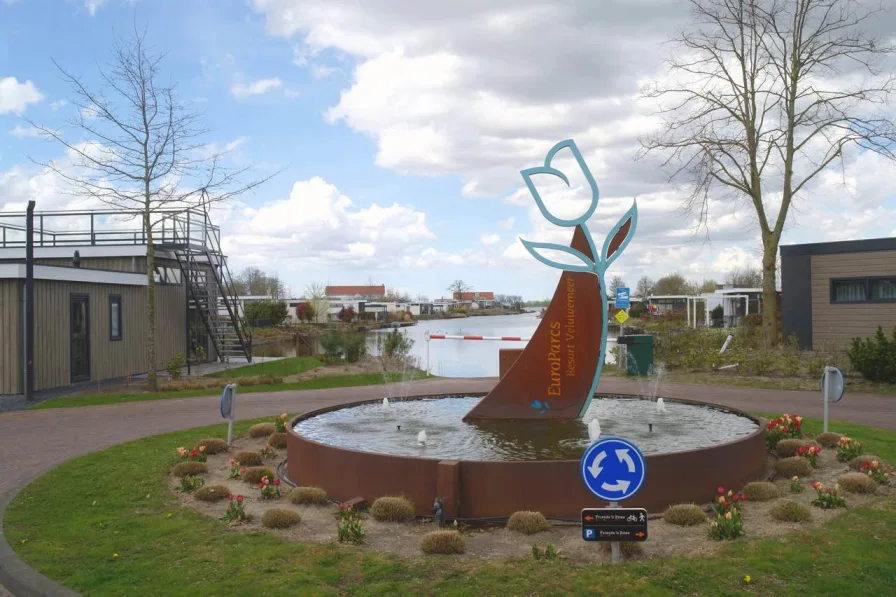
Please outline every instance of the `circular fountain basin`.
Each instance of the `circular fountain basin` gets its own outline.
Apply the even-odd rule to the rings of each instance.
[[[764,432],[756,418],[734,409],[692,401],[665,399],[666,413],[657,412],[655,401],[635,396],[596,395],[583,419],[572,421],[546,420],[462,422],[463,418],[483,396],[422,396],[393,401],[386,407],[379,401],[314,411],[296,419],[289,430],[287,467],[291,479],[299,484],[322,486],[331,496],[344,500],[360,497],[369,503],[381,496],[403,494],[416,504],[418,515],[429,514],[434,500],[442,497],[448,517],[471,518],[505,517],[517,510],[535,510],[556,518],[578,518],[581,508],[607,505],[585,489],[579,470],[579,459],[589,444],[588,423],[597,417],[603,437],[616,435],[633,441],[647,457],[647,477],[639,493],[621,505],[657,512],[674,503],[712,500],[718,485],[735,488],[765,475],[767,465]],[[426,430],[427,443],[418,443],[418,432]]]

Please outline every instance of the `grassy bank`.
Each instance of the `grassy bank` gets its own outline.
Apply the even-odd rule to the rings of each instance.
[[[255,377],[286,377],[299,374],[324,365],[323,362],[314,357],[304,356],[302,357],[289,357],[273,361],[253,363],[245,366],[228,369],[208,374],[204,377],[224,378]]]
[[[725,546],[716,557],[691,557],[607,565],[582,565],[564,561],[540,562],[527,558],[488,561],[448,557],[407,559],[340,545],[287,543],[270,534],[232,532],[223,523],[182,507],[167,490],[165,477],[174,447],[194,445],[203,437],[224,435],[224,425],[141,439],[66,462],[39,478],[22,492],[6,512],[5,537],[22,558],[39,571],[89,596],[160,596],[297,594],[302,595],[438,595],[442,596],[501,595],[727,596],[731,595],[826,596],[890,594],[896,579],[896,501],[890,500],[878,507],[849,510],[823,527],[767,540],[739,540]],[[832,426],[866,442],[869,451],[896,461],[896,433],[837,423]],[[807,418],[805,425],[815,429],[820,423]],[[242,422],[236,428],[244,432],[251,422]]]
[[[217,395],[221,392],[205,389],[189,390],[160,392],[152,393],[148,392],[124,394],[105,394],[62,397],[40,403],[29,408],[29,410],[79,407],[145,401],[151,401]],[[299,382],[249,386],[241,387],[238,391],[241,395],[261,392],[290,391],[381,385],[402,380],[400,374],[391,374],[385,379],[382,373],[370,373],[368,374],[323,376]],[[416,379],[428,377],[422,371]]]

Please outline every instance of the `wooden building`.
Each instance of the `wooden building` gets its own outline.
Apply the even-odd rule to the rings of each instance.
[[[145,237],[140,229],[122,227],[123,212],[36,212],[34,228],[34,328],[33,391],[37,392],[146,374],[148,286]],[[232,282],[220,245],[220,233],[204,211],[162,213],[155,232],[156,356],[159,370],[178,355],[204,360],[235,358],[251,359],[250,341],[232,290]],[[0,395],[25,393],[25,335],[26,309],[25,214],[0,214]]]

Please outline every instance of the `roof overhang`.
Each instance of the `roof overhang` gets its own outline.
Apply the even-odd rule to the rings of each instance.
[[[34,279],[38,280],[120,285],[147,286],[148,282],[146,274],[140,273],[118,272],[112,271],[45,265],[34,265]],[[22,263],[0,263],[0,279],[26,279],[26,265]]]

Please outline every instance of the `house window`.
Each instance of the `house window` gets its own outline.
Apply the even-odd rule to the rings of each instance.
[[[110,340],[122,340],[122,299],[120,295],[110,295],[109,300],[110,334]]]
[[[844,304],[874,302],[896,302],[896,277],[869,277],[865,278],[831,279],[831,302]]]
[[[155,281],[160,284],[167,285],[180,285],[182,280],[181,271],[177,268],[172,268],[159,266],[155,266]]]

